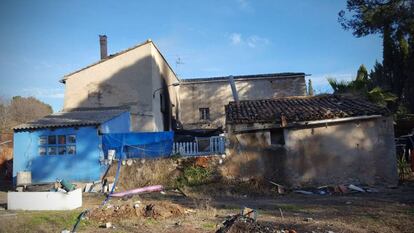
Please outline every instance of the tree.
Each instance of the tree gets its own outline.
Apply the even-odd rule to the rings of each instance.
[[[352,13],[352,17],[348,19],[345,10],[340,10],[338,20],[345,30],[353,30],[353,35],[360,37],[378,33],[384,33],[384,31],[388,31],[390,35],[394,35],[398,31],[402,32],[407,35],[413,32],[414,1],[410,0],[347,0],[347,11]]]
[[[2,131],[2,129],[4,129],[8,127],[9,122],[11,118],[9,114],[8,107],[9,104],[5,99],[1,98],[0,101],[0,134]]]
[[[19,124],[38,119],[50,114],[53,112],[51,106],[40,101],[33,97],[27,97],[15,96],[9,101],[4,100],[0,101],[0,133],[11,130],[11,128]]]
[[[309,79],[308,82],[308,88],[307,92],[309,96],[313,96],[314,94],[314,89],[313,88],[311,79]]]
[[[397,98],[394,94],[388,91],[382,89],[381,87],[375,86],[366,69],[364,65],[361,65],[358,70],[355,79],[350,81],[339,81],[333,78],[328,78],[328,81],[334,91],[335,94],[349,95],[355,97],[360,98],[364,98],[376,104],[381,106],[388,107],[393,104],[394,104]]]
[[[362,64],[359,68],[357,72],[357,75],[356,80],[361,81],[367,81],[368,79],[368,72],[365,66]]]
[[[330,77],[328,77],[327,80],[334,92],[334,94],[342,94],[348,92],[349,92],[350,88],[349,82],[343,80],[339,81],[337,79]]]
[[[411,93],[414,89],[414,68],[412,68],[414,63],[414,0],[347,0],[347,11],[353,15],[349,18],[344,10],[339,12],[339,21],[345,30],[352,30],[354,35],[358,37],[366,36],[372,34],[381,34],[383,41],[383,60],[381,64],[377,62],[370,74],[371,83],[372,87],[378,87],[382,90],[392,92],[397,98],[397,104],[393,106],[391,110],[396,111],[402,105],[407,106],[410,111],[414,113],[414,98]]]

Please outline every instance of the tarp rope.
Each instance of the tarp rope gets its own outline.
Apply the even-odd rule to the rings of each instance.
[[[115,178],[114,183],[110,192],[105,199],[98,208],[102,208],[109,200],[111,197],[111,193],[112,195],[114,191],[118,181],[120,172],[121,164],[121,159],[119,159],[118,162],[116,174]],[[90,210],[88,209],[86,209],[78,215],[77,220],[71,232],[75,233],[81,220],[83,219],[86,214],[90,212]]]

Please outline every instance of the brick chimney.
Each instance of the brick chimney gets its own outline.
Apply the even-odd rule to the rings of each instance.
[[[100,50],[101,60],[107,58],[108,55],[107,50],[107,36],[105,35],[99,35],[100,46]]]

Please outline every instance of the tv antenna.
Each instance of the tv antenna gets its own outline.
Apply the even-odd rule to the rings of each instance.
[[[182,60],[180,56],[177,55],[176,62],[175,60],[175,64],[176,68],[175,66],[177,76],[179,76],[179,66],[183,64],[185,64]]]

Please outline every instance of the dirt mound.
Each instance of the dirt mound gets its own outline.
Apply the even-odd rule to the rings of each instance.
[[[133,204],[117,205],[115,206],[109,205],[101,209],[97,208],[90,211],[88,215],[89,218],[95,220],[102,222],[108,222],[106,221],[116,222],[123,219],[143,218],[150,217],[156,219],[162,219],[180,216],[185,213],[185,209],[179,205],[171,203],[159,202],[154,202],[144,205],[139,204],[131,205]]]

